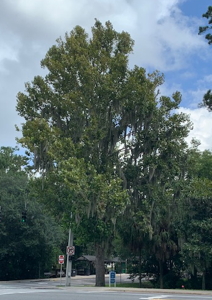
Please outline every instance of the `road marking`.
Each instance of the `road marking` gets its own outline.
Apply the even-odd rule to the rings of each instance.
[[[152,296],[143,298],[139,298],[139,299],[146,300],[157,300],[164,299],[171,296],[167,295],[160,295],[158,296]]]
[[[16,288],[12,289],[1,289],[0,292],[0,296],[4,295],[17,294],[35,293],[43,293],[51,291],[48,289],[49,290],[41,289],[43,290],[39,289],[40,290],[36,289],[19,289]]]

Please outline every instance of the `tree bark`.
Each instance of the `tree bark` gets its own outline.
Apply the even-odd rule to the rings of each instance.
[[[141,282],[141,246],[139,246],[139,285],[140,289],[142,285]]]
[[[97,245],[96,248],[96,286],[105,286],[105,273],[104,256],[104,247],[101,245]]]
[[[206,288],[206,272],[204,269],[202,277],[202,290],[205,290]]]
[[[160,281],[160,289],[163,289],[163,264],[162,260],[159,260],[159,267],[160,277],[159,275]]]

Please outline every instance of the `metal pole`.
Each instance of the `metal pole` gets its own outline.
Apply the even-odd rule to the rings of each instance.
[[[71,286],[71,281],[72,265],[72,261],[69,261],[69,254],[67,254],[66,269],[66,286]],[[71,246],[73,246],[73,234],[71,230],[71,229],[70,227],[69,232],[68,244],[69,248]]]
[[[62,278],[61,280],[62,276],[62,263],[60,266],[60,286],[62,283]]]

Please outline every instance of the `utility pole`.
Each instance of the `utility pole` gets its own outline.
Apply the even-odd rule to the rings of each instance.
[[[66,271],[66,286],[71,286],[71,279],[72,267],[72,263],[71,256],[68,252],[67,250],[67,254]],[[70,227],[69,231],[68,246],[69,247],[73,246],[73,233]]]

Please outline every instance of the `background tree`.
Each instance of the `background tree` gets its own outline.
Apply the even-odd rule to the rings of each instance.
[[[212,241],[210,237],[211,235],[211,219],[212,215],[211,210],[211,201],[212,193],[211,195],[212,181],[211,171],[212,165],[212,155],[210,151],[200,152],[194,149],[190,154],[190,159],[192,166],[189,171],[187,185],[184,189],[183,194],[184,195],[182,216],[179,237],[183,240],[181,250],[182,259],[187,266],[195,282],[194,288],[197,284],[197,271],[203,274],[202,279],[202,289],[205,289],[211,277],[209,273],[212,262],[212,256],[211,247]]]
[[[207,12],[202,15],[202,17],[206,18],[208,22],[208,25],[204,26],[200,26],[199,29],[199,34],[207,33],[205,35],[206,40],[207,40],[209,45],[211,45],[212,43],[212,35],[210,32],[212,28],[212,6],[209,6]],[[210,112],[211,110],[212,112],[212,94],[211,90],[208,90],[206,94],[204,96],[203,101],[201,105],[206,106]]]
[[[30,198],[30,190],[28,176],[24,169],[26,158],[15,153],[15,149],[7,147],[0,147],[0,194],[1,198],[0,202],[1,210],[0,237],[0,276],[1,280],[5,280],[31,278],[35,278],[42,277],[44,270],[51,270],[52,265],[55,263],[56,255],[62,239],[62,233],[52,218],[46,211],[44,215],[43,207],[34,199]],[[26,210],[26,221],[22,220],[22,212]]]
[[[199,29],[199,34],[206,33],[208,33],[205,36],[206,40],[208,40],[208,42],[209,46],[212,42],[212,36],[210,32],[209,32],[212,28],[211,23],[212,25],[212,6],[209,6],[207,12],[202,15],[202,17],[206,18],[208,21],[208,25],[204,26],[200,26]]]

